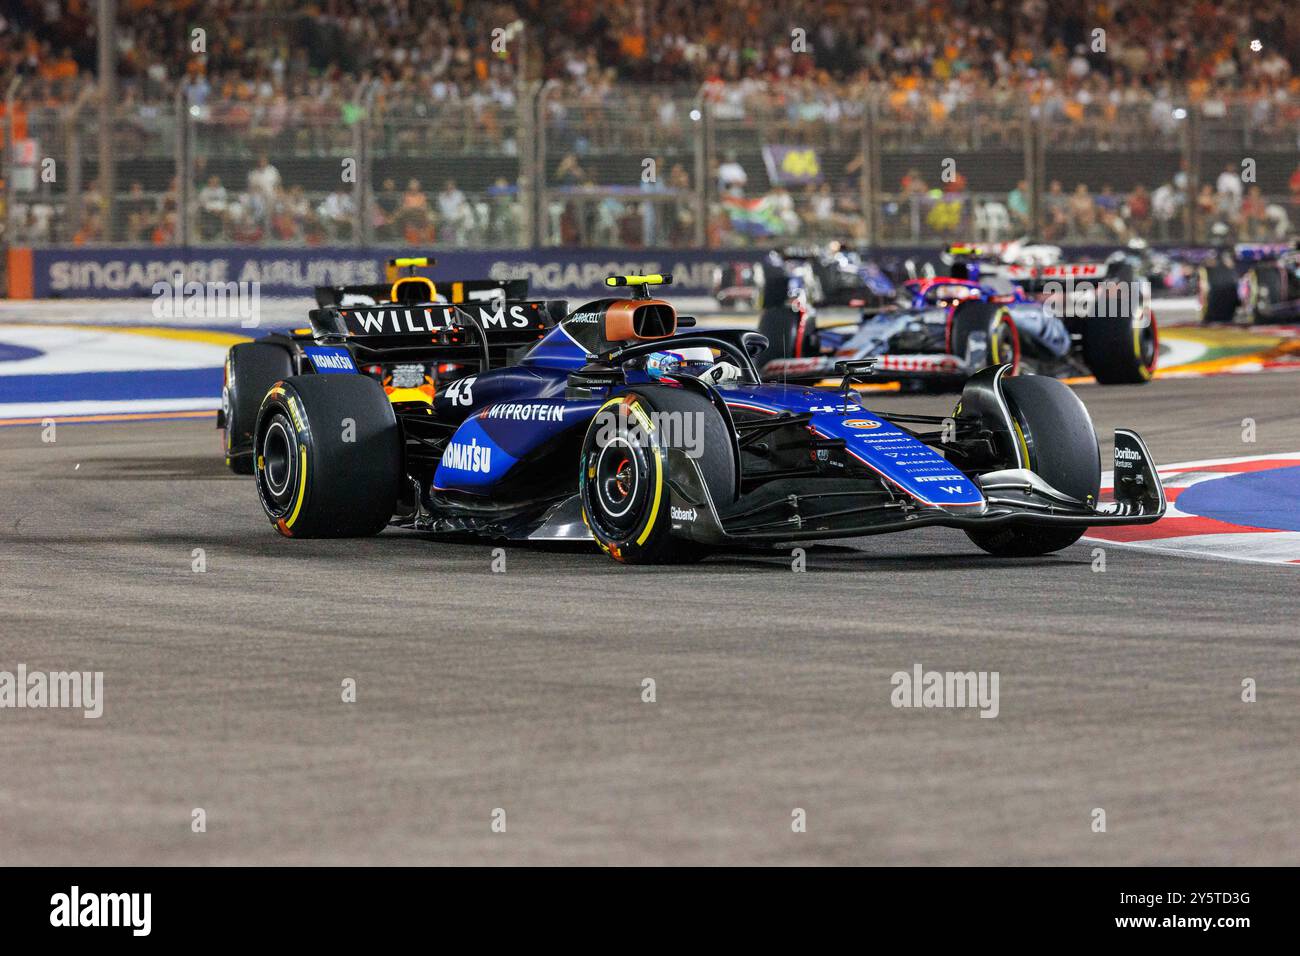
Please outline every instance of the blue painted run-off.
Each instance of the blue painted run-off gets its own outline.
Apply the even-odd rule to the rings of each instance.
[[[1244,526],[1283,531],[1300,531],[1300,465],[1232,475],[1200,482],[1190,486],[1177,497],[1176,506],[1182,512]]]

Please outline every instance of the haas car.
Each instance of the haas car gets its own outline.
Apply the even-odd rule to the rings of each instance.
[[[1005,364],[974,375],[950,419],[867,410],[851,386],[871,373],[871,361],[846,363],[841,393],[762,382],[753,359],[767,344],[756,331],[703,329],[649,290],[669,276],[615,276],[607,282],[616,295],[583,304],[545,328],[490,321],[464,304],[385,302],[366,307],[326,305],[311,312],[311,331],[300,344],[307,365],[266,383],[242,380],[236,364],[234,388],[261,390],[251,424],[251,451],[260,506],[277,532],[289,538],[371,536],[388,527],[507,540],[593,541],[615,559],[629,563],[688,561],[718,549],[899,531],[937,525],[961,529],[981,548],[998,555],[1040,555],[1067,547],[1090,526],[1155,522],[1165,511],[1165,496],[1147,449],[1134,431],[1115,431],[1115,499],[1100,501],[1101,462],[1091,419],[1078,398],[1061,382],[1041,377],[1008,377]],[[383,378],[364,370],[401,364],[455,369],[435,382],[431,400],[388,390]]]
[[[979,250],[961,249],[947,262],[947,275],[913,277],[903,282],[892,307],[866,313],[857,321],[821,324],[806,297],[795,294],[762,310],[759,328],[771,345],[762,359],[762,375],[769,380],[815,382],[832,377],[839,362],[875,359],[875,378],[896,380],[914,387],[954,388],[980,369],[1006,364],[1013,374],[1030,373],[1060,377],[1091,374],[1101,384],[1144,383],[1152,378],[1158,359],[1158,331],[1149,290],[1123,262],[1007,267],[999,262],[990,269]]]
[[[1214,260],[1200,267],[1198,293],[1201,322],[1206,323],[1223,323],[1239,321],[1249,324],[1280,324],[1300,321],[1300,240],[1292,244],[1242,244],[1218,254]]]

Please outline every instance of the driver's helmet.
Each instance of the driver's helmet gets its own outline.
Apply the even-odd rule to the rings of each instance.
[[[702,374],[714,365],[713,351],[707,347],[689,347],[670,351],[652,353],[647,359],[646,370],[651,378],[657,379],[663,376],[681,373],[695,375]]]

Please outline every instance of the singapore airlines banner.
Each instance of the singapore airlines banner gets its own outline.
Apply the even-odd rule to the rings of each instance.
[[[347,248],[275,249],[234,247],[192,248],[140,247],[9,249],[9,296],[15,298],[82,298],[148,296],[157,282],[173,283],[178,273],[186,283],[259,283],[262,296],[309,295],[315,286],[377,283],[384,280],[385,260],[394,255],[420,255],[424,250]],[[598,294],[606,275],[673,273],[675,293],[686,295],[709,294],[717,267],[734,259],[757,259],[758,252],[711,250],[545,249],[429,252],[438,264],[429,273],[433,279],[528,278],[534,295],[540,298]]]

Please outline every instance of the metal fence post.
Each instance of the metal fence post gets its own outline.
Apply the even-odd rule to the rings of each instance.
[[[5,133],[2,150],[0,150],[0,172],[2,172],[6,191],[4,235],[5,246],[14,246],[16,235],[16,219],[12,170],[15,142],[15,117],[16,95],[23,82],[22,76],[15,74],[6,90],[5,103]],[[6,293],[8,278],[6,270]]]
[[[534,170],[535,174],[533,190],[535,194],[535,211],[532,240],[534,245],[539,247],[546,244],[549,231],[548,197],[546,159],[547,122],[545,110],[548,97],[558,83],[553,79],[543,84],[537,96],[536,111],[536,133]]]
[[[704,95],[704,89],[702,85],[697,92],[693,110],[698,113],[699,119],[694,121],[696,128],[694,140],[694,199],[696,211],[693,241],[698,248],[706,247],[708,239],[708,209],[707,184],[709,165],[706,153],[711,110],[708,101]]]
[[[876,191],[877,185],[873,167],[878,157],[878,145],[875,140],[875,121],[876,101],[869,86],[864,92],[864,108],[862,123],[860,148],[861,168],[859,179],[859,189],[867,244],[872,247],[879,241]]]
[[[1199,110],[1189,104],[1187,120],[1183,127],[1180,146],[1183,160],[1187,171],[1187,190],[1182,212],[1184,241],[1194,241],[1200,234],[1201,225],[1197,201],[1201,178],[1200,159],[1201,126]]]
[[[539,80],[521,84],[517,108],[517,141],[526,146],[518,151],[520,165],[518,173],[516,203],[521,212],[518,230],[514,238],[519,247],[540,245],[538,230],[539,141],[541,124],[539,115],[542,84]]]
[[[183,86],[177,89],[175,100],[176,126],[175,141],[175,172],[177,180],[177,233],[181,246],[188,248],[194,241],[192,207],[193,181],[193,168],[189,130],[190,117],[188,98]]]

